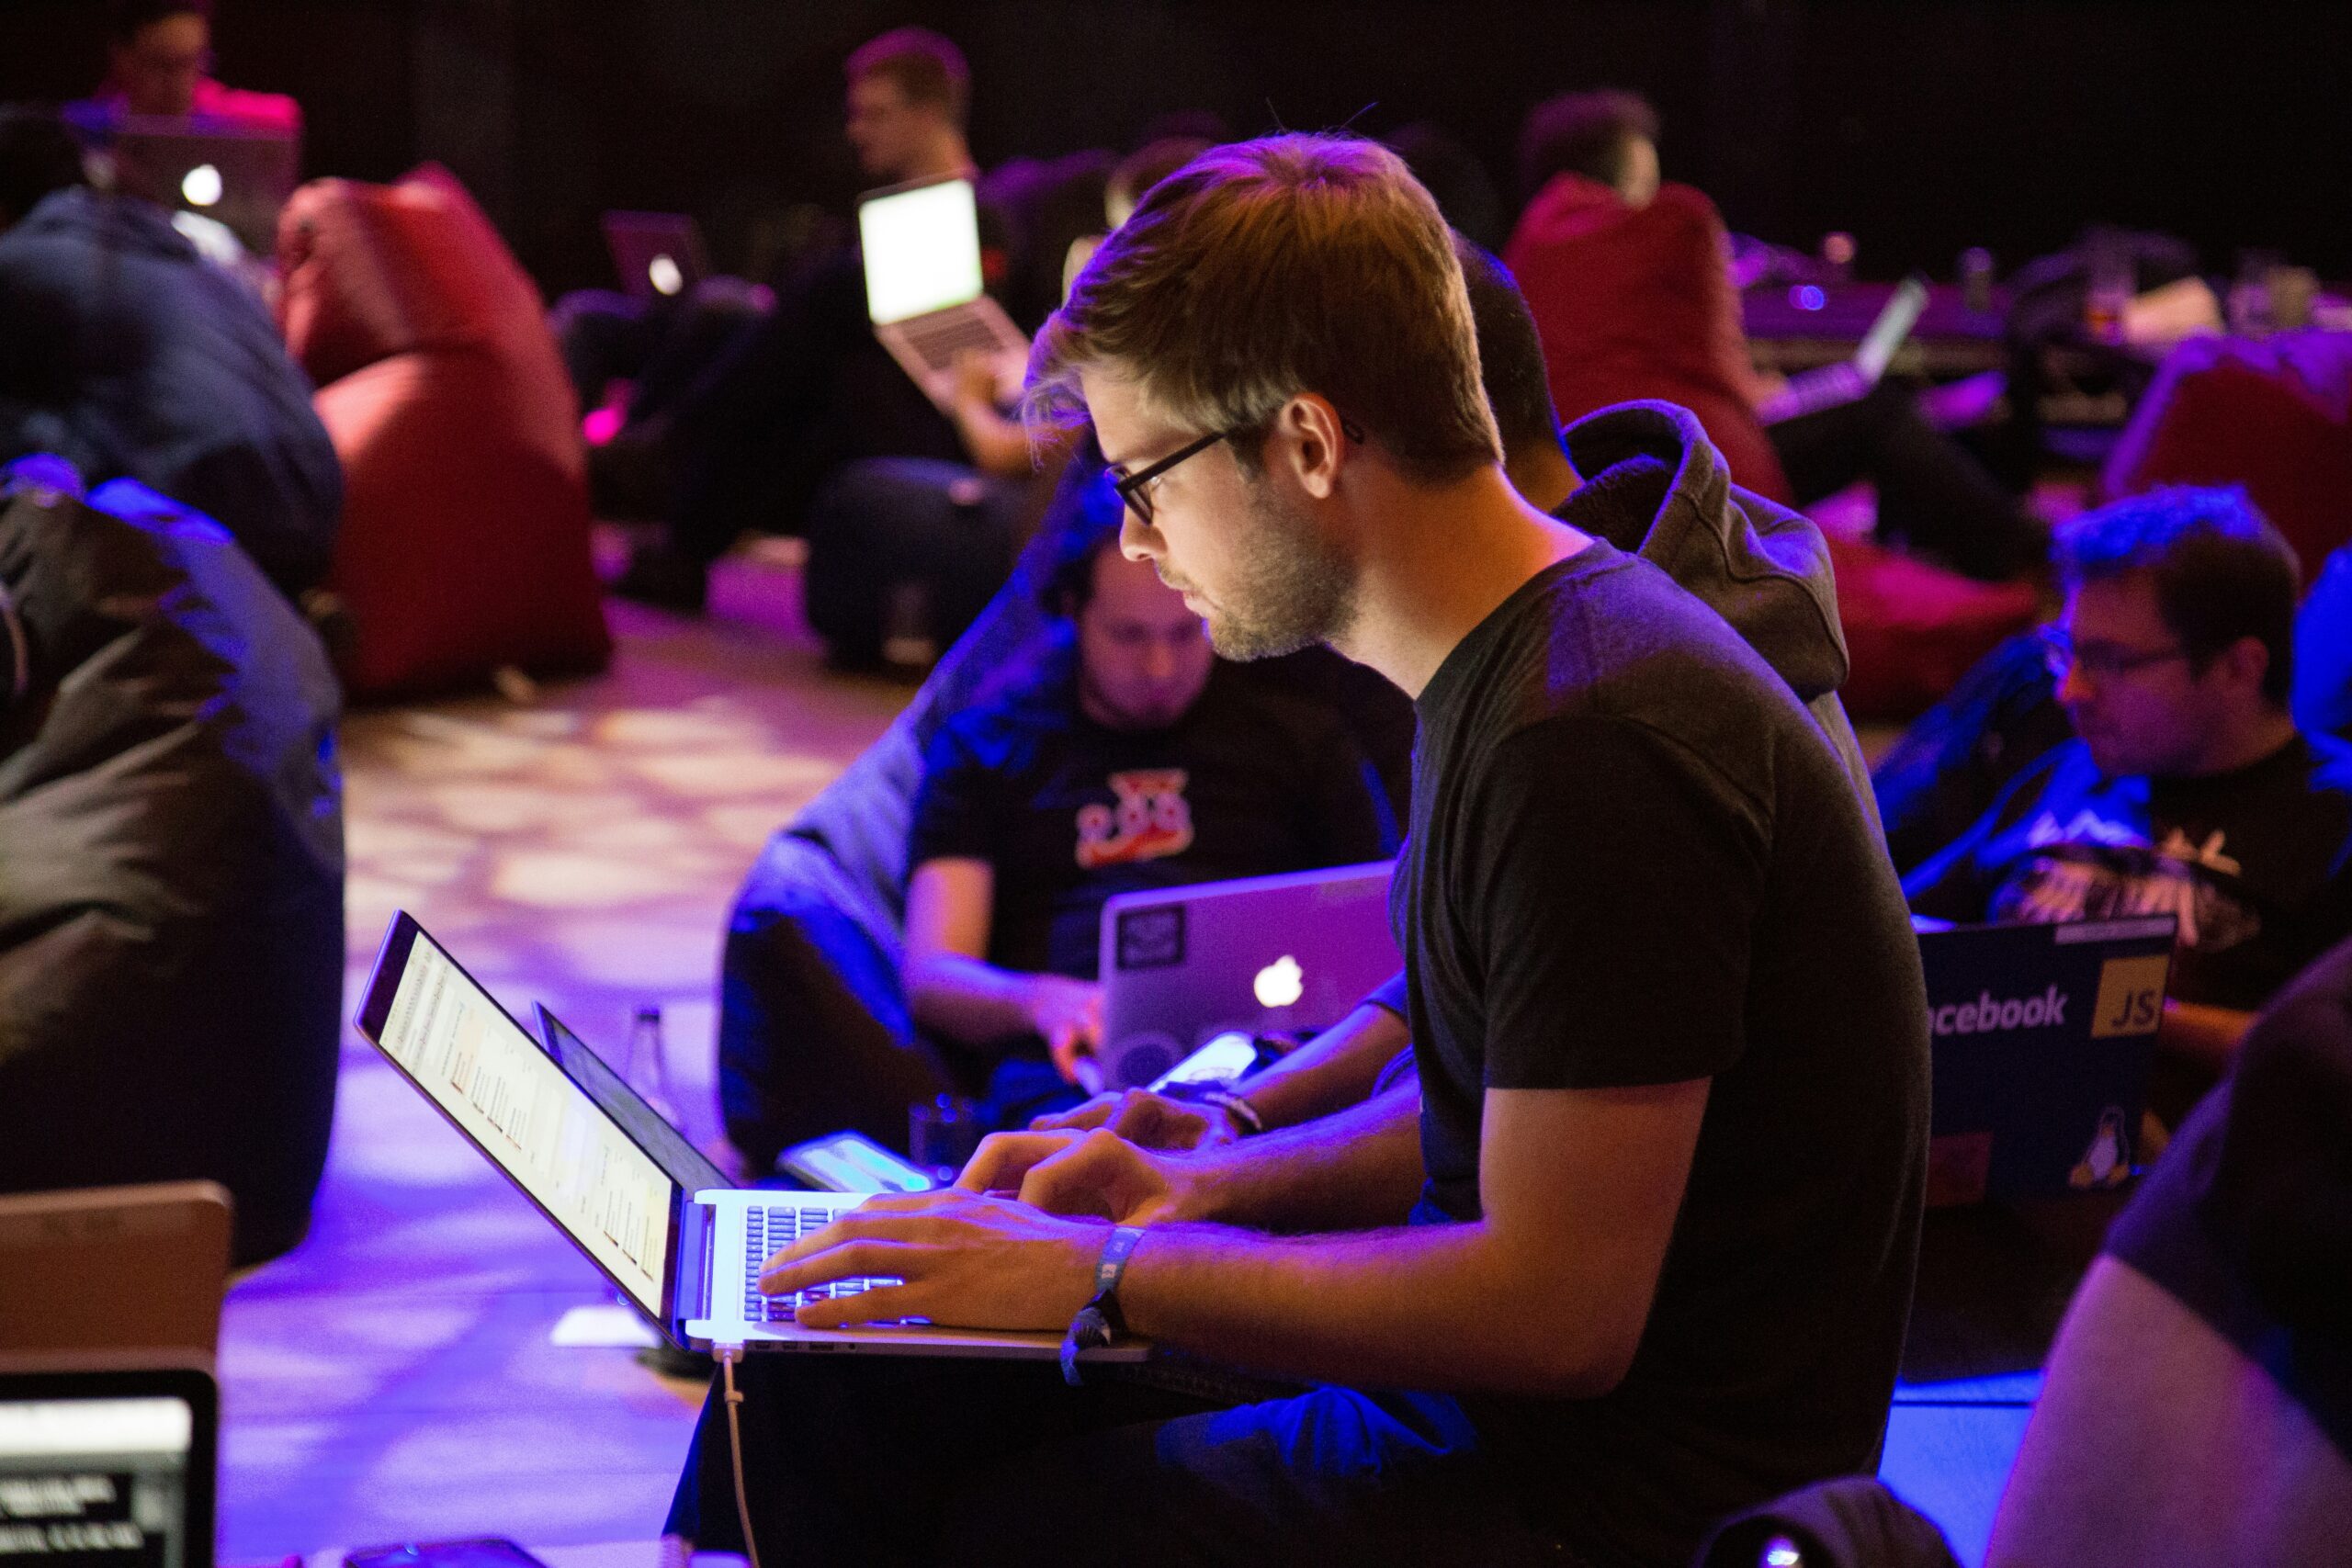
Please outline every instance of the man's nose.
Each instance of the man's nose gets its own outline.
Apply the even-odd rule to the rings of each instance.
[[[1147,646],[1144,658],[1144,671],[1147,677],[1155,682],[1165,682],[1172,679],[1176,671],[1177,662],[1174,649],[1163,641],[1154,640]]]
[[[1119,543],[1122,552],[1127,558],[1139,561],[1156,560],[1160,552],[1155,529],[1137,516],[1131,507],[1123,513]]]

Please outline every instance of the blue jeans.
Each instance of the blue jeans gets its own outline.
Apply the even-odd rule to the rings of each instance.
[[[1318,1386],[1282,1398],[1228,1404],[1207,1393],[1153,1385],[1136,1369],[1105,1369],[1080,1389],[1067,1388],[1051,1362],[781,1353],[755,1356],[739,1367],[747,1490],[763,1568],[803,1564],[1204,1564],[1290,1562],[1311,1551],[1317,1563],[1509,1566],[1576,1561],[1522,1520],[1513,1494],[1457,1404],[1448,1397]],[[741,1551],[723,1400],[713,1384],[666,1528],[709,1551]]]

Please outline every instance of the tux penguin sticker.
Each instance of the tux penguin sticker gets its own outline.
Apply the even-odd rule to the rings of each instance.
[[[2131,1173],[2129,1144],[2123,1126],[2123,1111],[2111,1105],[2101,1113],[2095,1134],[2081,1160],[2071,1169],[2069,1186],[2077,1190],[2109,1190],[2121,1184]]]

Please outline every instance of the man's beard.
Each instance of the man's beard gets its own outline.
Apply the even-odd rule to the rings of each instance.
[[[1213,604],[1204,623],[1215,652],[1229,660],[1251,660],[1287,654],[1342,634],[1355,619],[1355,564],[1323,538],[1305,511],[1285,505],[1263,483],[1250,487],[1250,544],[1244,573],[1227,601]]]

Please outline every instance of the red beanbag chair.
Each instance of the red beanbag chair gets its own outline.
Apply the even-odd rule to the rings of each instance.
[[[353,696],[379,696],[462,686],[509,664],[540,675],[601,669],[611,650],[590,554],[585,466],[575,399],[548,330],[540,297],[464,189],[442,169],[427,166],[389,187],[323,179],[298,191],[280,221],[279,260],[285,284],[278,312],[290,351],[320,387],[315,404],[345,468],[346,507],[328,584],[344,599],[356,630],[342,672]]]
[[[1972,667],[2003,639],[2032,624],[2038,611],[2035,591],[2030,584],[1979,582],[1877,545],[1832,537],[1828,541],[1850,667],[1840,694],[1854,722],[1899,722],[1914,717],[1951,692]]]
[[[2352,333],[2298,332],[2262,341],[2212,338],[2190,339],[2173,350],[2111,456],[2102,483],[2109,499],[2137,494],[2165,484],[2238,484],[2297,549],[2309,581],[2328,555],[2352,537]]]

